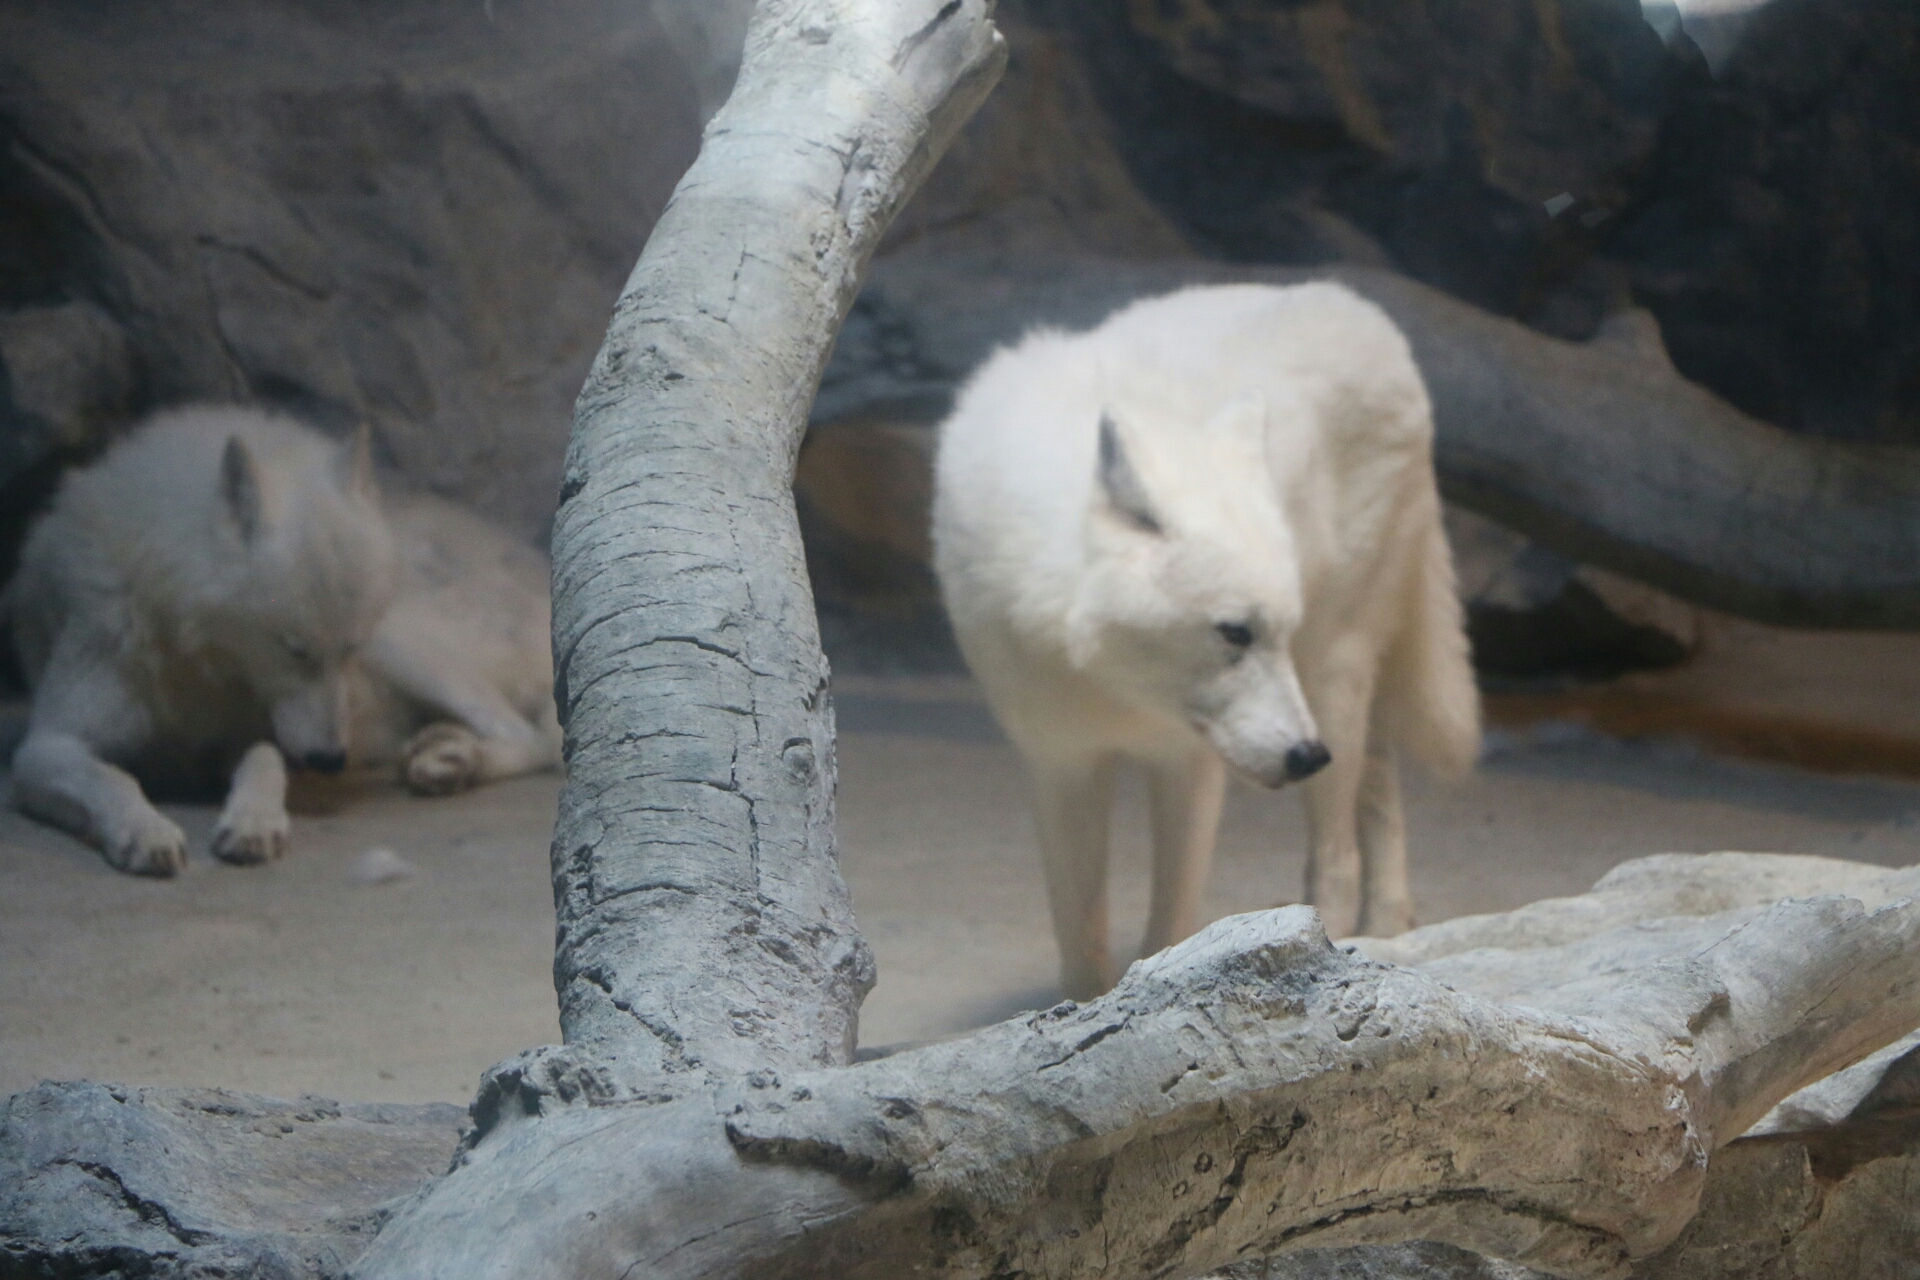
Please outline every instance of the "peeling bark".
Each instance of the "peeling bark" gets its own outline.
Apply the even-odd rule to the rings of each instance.
[[[1827,1068],[1876,1020],[1914,1017],[1910,979],[1871,974],[1906,944],[1919,874],[1815,858],[1730,854],[1626,863],[1587,895],[1406,934],[1419,971],[1391,968],[1327,946],[1305,910],[1226,920],[1205,938],[1139,966],[1110,999],[1026,1015],[975,1037],[854,1069],[750,1074],[732,1088],[634,1104],[568,1050],[544,1051],[475,1114],[486,1136],[381,1245],[415,1244],[386,1274],[467,1276],[1019,1274],[1187,1275],[1219,1256],[1239,1280],[1364,1275],[1390,1280],[1536,1280],[1541,1274],[1443,1244],[1343,1246],[1416,1234],[1500,1250],[1585,1274],[1686,1217],[1705,1147],[1704,1207],[1671,1246],[1633,1263],[1632,1276],[1840,1275],[1851,1222],[1881,1223],[1871,1256],[1901,1258],[1914,1146],[1915,1036],[1801,1092],[1729,1147],[1724,1141],[1764,1095]],[[221,1091],[130,1089],[82,1084],[28,1090],[0,1109],[0,1274],[240,1274],[338,1277],[390,1210],[380,1202],[433,1179],[455,1138],[454,1109],[274,1102]],[[1743,988],[1770,973],[1755,953],[1790,971],[1757,1002]],[[1828,896],[1775,906],[1753,898],[1782,891]],[[1892,1003],[1856,1023],[1881,991]]]

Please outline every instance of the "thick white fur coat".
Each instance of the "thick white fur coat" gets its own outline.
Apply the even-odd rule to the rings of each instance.
[[[1402,749],[1441,773],[1465,771],[1478,755],[1479,715],[1432,468],[1430,404],[1405,339],[1379,309],[1338,285],[1201,287],[1133,304],[1087,334],[1039,331],[991,358],[966,385],[940,435],[934,516],[935,563],[960,644],[1006,730],[1028,760],[1067,988],[1082,996],[1111,982],[1105,919],[1106,795],[1113,761],[1127,757],[1147,765],[1155,811],[1155,897],[1147,948],[1163,947],[1193,929],[1217,820],[1222,764],[1268,786],[1306,777],[1313,846],[1308,891],[1333,933],[1400,930],[1411,920],[1393,750]]]
[[[468,513],[429,497],[382,498],[373,481],[363,439],[344,447],[286,418],[244,408],[198,407],[157,414],[92,466],[68,476],[49,511],[31,530],[3,610],[35,698],[27,735],[14,755],[13,802],[92,841],[121,869],[169,875],[187,856],[180,829],[151,806],[144,788],[187,792],[231,784],[212,846],[218,856],[241,863],[277,856],[287,844],[286,767],[400,762],[415,789],[438,792],[559,763],[559,733],[551,697],[545,561]]]

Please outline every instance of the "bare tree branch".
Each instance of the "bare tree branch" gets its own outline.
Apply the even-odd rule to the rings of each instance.
[[[1604,875],[1589,892],[1573,897],[1541,900],[1508,912],[1452,918],[1393,937],[1356,940],[1370,958],[1445,974],[1445,980],[1484,997],[1537,1003],[1543,993],[1573,978],[1591,976],[1592,966],[1573,949],[1591,940],[1663,920],[1723,919],[1742,910],[1754,913],[1783,899],[1845,893],[1877,908],[1903,895],[1883,867],[1811,855],[1717,853],[1651,855],[1623,862]],[[1541,958],[1549,953],[1561,958],[1546,966]]]

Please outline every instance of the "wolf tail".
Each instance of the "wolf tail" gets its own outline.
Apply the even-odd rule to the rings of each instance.
[[[1410,588],[1410,606],[1402,633],[1389,651],[1382,672],[1382,706],[1391,740],[1437,775],[1456,778],[1470,771],[1479,757],[1481,745],[1481,705],[1473,674],[1449,546],[1436,521],[1421,563],[1416,566]]]

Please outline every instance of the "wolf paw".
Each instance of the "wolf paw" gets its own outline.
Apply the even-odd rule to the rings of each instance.
[[[460,724],[438,723],[424,728],[410,739],[404,750],[406,783],[417,794],[441,795],[453,793],[475,785],[479,780],[481,764],[480,740],[470,729]]]
[[[1358,926],[1359,936],[1386,938],[1403,933],[1414,927],[1416,921],[1411,902],[1400,901],[1369,905],[1363,914]]]
[[[1319,914],[1327,937],[1336,940],[1361,934],[1358,894],[1353,892],[1328,892],[1323,889],[1310,895],[1309,902]]]
[[[243,812],[223,814],[213,834],[211,851],[215,857],[232,864],[243,865],[258,864],[283,856],[288,844],[290,822],[285,812]]]
[[[169,877],[184,869],[188,858],[185,835],[177,825],[157,812],[150,811],[130,819],[123,829],[103,846],[107,861],[116,869],[132,874],[159,877]]]

